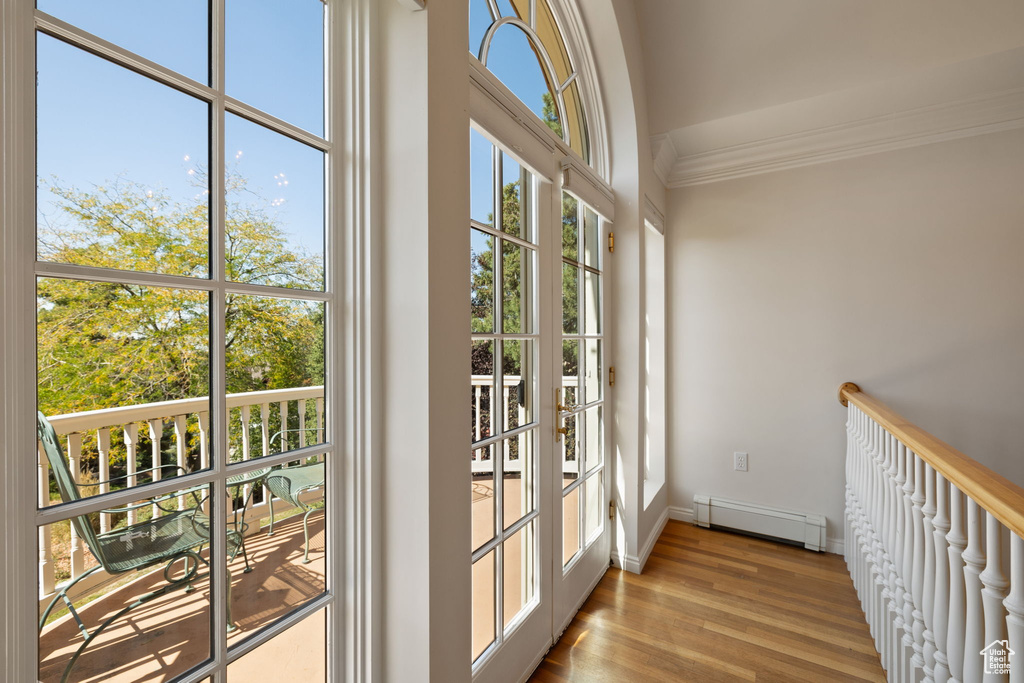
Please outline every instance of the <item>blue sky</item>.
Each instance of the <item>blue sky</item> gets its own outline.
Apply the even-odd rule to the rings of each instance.
[[[541,118],[543,103],[542,96],[548,89],[541,67],[525,33],[516,26],[506,25],[495,32],[488,55],[488,68],[525,104]],[[471,218],[486,224],[488,214],[493,213],[493,186],[491,178],[491,141],[473,129],[470,142],[471,168]],[[469,50],[476,56],[487,29],[493,21],[485,0],[470,0],[470,23]],[[510,165],[511,158],[506,155],[503,173],[506,183],[518,177],[518,164]],[[499,0],[498,7],[503,16],[512,16],[514,13],[508,0]],[[474,233],[473,252],[484,248],[483,241]]]
[[[168,195],[172,200],[189,203],[202,195],[204,188],[196,185],[197,172],[209,168],[209,109],[208,104],[42,34],[37,39],[38,92],[37,96],[38,176],[45,182],[56,177],[62,185],[87,190],[123,178]],[[323,135],[323,4],[318,0],[228,0],[225,73],[226,93],[318,135]],[[290,245],[323,254],[324,155],[312,148],[231,115],[226,125],[226,161],[241,175],[288,234]],[[205,0],[106,0],[100,3],[77,0],[38,0],[39,9],[202,83],[209,83],[208,12]],[[54,209],[49,191],[42,186],[39,195],[40,221],[66,221]]]

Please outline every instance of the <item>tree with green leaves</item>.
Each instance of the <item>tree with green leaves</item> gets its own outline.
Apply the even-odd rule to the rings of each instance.
[[[206,396],[210,390],[210,302],[209,293],[182,288],[156,287],[55,278],[39,278],[37,288],[38,406],[47,415]],[[203,192],[190,202],[173,202],[165,195],[121,179],[109,185],[83,191],[54,182],[50,186],[61,221],[40,228],[40,258],[55,262],[114,269],[204,278],[210,271],[209,207]],[[324,376],[323,346],[324,324],[322,303],[229,293],[225,301],[226,368],[228,393],[322,384]],[[265,201],[247,190],[243,177],[229,177],[225,226],[225,273],[230,281],[309,289],[322,286],[322,261],[288,247],[286,235],[267,210]]]

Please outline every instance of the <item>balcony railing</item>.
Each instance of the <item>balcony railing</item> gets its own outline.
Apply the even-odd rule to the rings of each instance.
[[[209,468],[210,440],[209,398],[199,398],[143,404],[52,416],[47,416],[63,443],[72,475],[79,484],[89,486],[89,481],[82,481],[83,442],[87,435],[94,435],[98,459],[98,479],[102,482],[110,479],[113,434],[120,430],[126,455],[127,486],[136,486],[140,426],[148,430],[150,445],[149,468],[173,463],[186,470],[190,453],[188,424],[198,425],[199,468]],[[253,457],[250,431],[254,408],[259,416],[260,442],[256,457],[307,445],[308,433],[322,434],[324,426],[324,392],[322,386],[228,394],[229,431],[238,434],[240,443],[231,460],[247,460]],[[40,605],[46,604],[58,588],[50,525],[39,528],[39,573]],[[259,528],[258,522],[274,514],[275,500],[265,488],[245,510],[245,522],[255,529]],[[86,546],[71,525],[70,582],[88,570]],[[49,469],[45,455],[39,447],[38,486],[40,505],[51,505]],[[298,429],[280,433],[280,443],[274,444],[276,434],[271,431],[271,407],[275,405],[279,425],[288,425],[291,408],[297,411]],[[100,570],[79,583],[74,596],[86,595],[112,577]],[[164,462],[161,444],[168,423],[173,425],[173,442],[176,463]],[[112,514],[100,513],[100,532],[108,532],[114,522]],[[109,493],[109,484],[101,483],[96,486],[97,493]],[[307,424],[311,401],[315,424]],[[128,512],[128,523],[135,523],[135,510]],[[235,499],[229,496],[230,513],[234,513]],[[277,499],[278,512],[288,506]],[[160,515],[160,509],[154,506],[153,515]],[[154,477],[158,479],[161,471],[154,470]],[[247,486],[242,495],[250,493]]]
[[[201,469],[209,468],[211,435],[208,397],[201,397],[47,416],[61,440],[74,478],[80,485],[89,486],[89,481],[82,481],[83,446],[87,438],[94,438],[98,464],[98,481],[109,481],[113,447],[118,437],[123,441],[128,487],[139,484],[135,473],[140,461],[146,467],[174,464],[186,470],[190,456],[194,457],[194,442],[198,440],[198,464]],[[229,431],[237,436],[232,460],[245,460],[284,451],[291,447],[306,447],[309,433],[322,434],[324,426],[324,392],[321,386],[231,394],[227,396]],[[44,606],[59,587],[50,526],[39,528],[39,600]],[[282,501],[275,499],[264,487],[245,510],[244,523],[257,530],[261,521],[281,510]],[[483,411],[484,391],[493,381],[490,376],[474,375],[471,379],[475,407],[474,442],[484,437]],[[72,525],[70,532],[70,575],[66,580],[73,580],[87,571],[88,552]],[[491,399],[491,419],[504,419],[504,429],[509,429],[508,417],[501,407],[507,405],[511,393],[520,383],[520,376],[504,376],[501,397]],[[56,504],[50,496],[50,474],[45,455],[40,447],[38,461],[38,493],[41,506]],[[112,577],[100,570],[76,585],[76,595],[87,595]],[[271,407],[277,405],[277,425],[288,425],[290,415],[297,415],[298,428],[280,435],[281,443],[275,443],[277,430],[271,428]],[[507,446],[501,446],[504,473],[514,475],[521,472],[522,460],[514,457]],[[473,453],[472,472],[477,475],[493,472],[494,463],[475,449]],[[572,478],[578,474],[578,461],[562,447],[563,472]],[[166,462],[162,444],[168,426],[173,427],[174,462]],[[100,513],[100,532],[109,531],[116,522],[112,514]],[[148,432],[149,454],[140,460],[140,428]],[[576,387],[577,377],[563,377],[563,387]],[[108,493],[111,487],[107,482],[96,485],[96,493]],[[260,429],[257,443],[252,443],[252,429],[255,424]],[[135,523],[137,511],[128,512],[128,524]],[[234,513],[235,498],[229,496],[230,514]],[[154,507],[153,515],[160,515],[159,508]],[[250,494],[247,486],[242,495]],[[160,470],[153,473],[159,479]]]

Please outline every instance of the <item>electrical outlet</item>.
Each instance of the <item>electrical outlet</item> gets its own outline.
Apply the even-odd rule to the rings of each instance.
[[[741,452],[734,452],[734,470],[745,472],[748,470],[748,454]]]

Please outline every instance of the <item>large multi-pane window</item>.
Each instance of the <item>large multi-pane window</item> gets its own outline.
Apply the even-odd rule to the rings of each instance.
[[[40,632],[38,673],[40,681],[200,680],[211,674],[254,681],[279,662],[279,653],[301,642],[305,655],[291,675],[326,680],[326,614],[334,598],[325,507],[334,503],[326,490],[337,459],[338,428],[329,349],[338,278],[327,180],[337,160],[326,112],[329,3],[318,0],[202,0],[133,4],[75,0],[39,0],[35,16],[37,228],[36,297]]]

